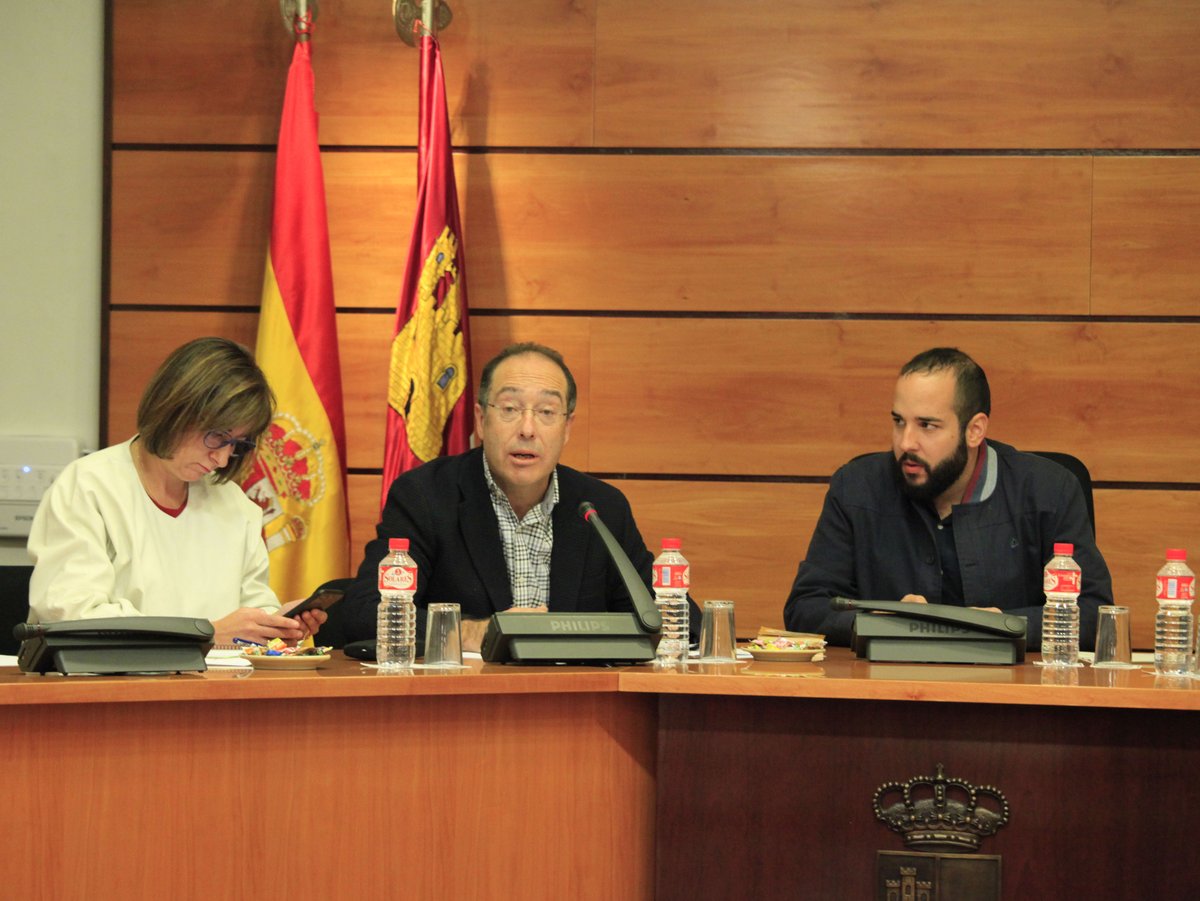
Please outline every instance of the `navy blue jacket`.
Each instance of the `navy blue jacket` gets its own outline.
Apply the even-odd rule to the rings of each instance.
[[[1056,542],[1074,543],[1074,558],[1082,569],[1082,592],[1079,600],[1081,648],[1090,649],[1094,643],[1098,606],[1112,603],[1111,575],[1096,544],[1080,483],[1067,469],[1047,459],[990,440],[986,443],[996,451],[998,469],[995,490],[984,500],[952,507],[951,520],[967,606],[994,607],[1028,618],[1027,642],[1030,652],[1040,649],[1044,567]],[[801,563],[783,614],[788,629],[824,633],[831,644],[849,645],[854,612],[832,612],[828,602],[836,595],[861,600],[898,600],[905,594],[921,594],[931,603],[942,603],[942,578],[932,508],[923,509],[903,495],[891,452],[884,452],[855,459],[835,472],[805,559]]]
[[[399,476],[391,486],[375,539],[368,543],[357,576],[341,603],[348,640],[373,639],[376,635],[378,564],[386,552],[388,537],[407,537],[418,568],[417,608],[423,609],[431,602],[459,602],[464,619],[483,619],[512,606],[512,595],[497,518],[487,489],[480,448],[460,455],[438,458]],[[581,501],[590,500],[649,588],[653,559],[637,528],[628,501],[617,488],[568,467],[558,465],[559,499],[552,513],[553,533],[549,607],[552,612],[632,611],[632,600],[593,527],[577,513]],[[418,616],[419,641],[423,641],[425,615]],[[691,628],[698,631],[699,617],[693,605]]]

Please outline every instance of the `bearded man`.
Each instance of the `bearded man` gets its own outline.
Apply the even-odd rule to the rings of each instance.
[[[1081,485],[1072,472],[1047,459],[986,438],[990,413],[990,390],[982,367],[956,348],[934,348],[917,355],[902,368],[896,384],[892,412],[892,451],[859,456],[834,473],[821,515],[784,608],[785,624],[792,630],[824,633],[831,644],[850,645],[854,612],[830,610],[831,597],[961,605],[1026,616],[1028,648],[1040,647],[1044,566],[1056,542],[1071,542],[1083,576],[1079,601],[1081,647],[1089,649],[1094,640],[1098,606],[1112,603],[1111,575],[1096,542]]]

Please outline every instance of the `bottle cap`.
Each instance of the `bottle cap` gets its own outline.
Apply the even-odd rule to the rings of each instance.
[[[389,538],[389,544],[388,542],[389,551],[393,551],[397,550],[406,551],[409,549],[409,539],[405,538]]]
[[[1056,542],[1053,546],[1053,554],[1056,556],[1069,556],[1073,554],[1074,547],[1072,543],[1062,543]]]
[[[678,538],[664,538],[662,541],[662,550],[677,550],[681,549],[681,540]]]
[[[1186,550],[1178,548],[1166,549],[1166,559],[1169,561],[1186,561],[1187,557]]]

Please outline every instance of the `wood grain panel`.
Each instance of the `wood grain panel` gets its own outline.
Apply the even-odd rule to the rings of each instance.
[[[275,155],[266,153],[183,153],[117,152],[112,155],[111,259],[110,298],[112,303],[244,305],[257,308],[261,301],[270,227]]]
[[[1200,493],[1193,491],[1133,491],[1098,489],[1095,493],[1098,543],[1113,574],[1115,602],[1130,607],[1134,647],[1152,650],[1154,642],[1154,619],[1157,608],[1155,597],[1155,576],[1165,559],[1165,550],[1169,547],[1181,547],[1189,550],[1193,569],[1200,560]]]
[[[783,607],[818,519],[827,488],[818,484],[773,484],[624,480],[609,480],[628,497],[647,548],[656,554],[664,537],[681,537],[684,554],[691,565],[691,595],[702,606],[705,600],[726,599],[735,601],[735,621],[738,635],[751,638],[761,626],[783,627]]]
[[[136,431],[136,409],[146,382],[170,351],[188,340],[205,335],[222,335],[254,348],[258,315],[257,309],[238,312],[117,311],[111,314],[111,358],[108,389],[109,443],[124,439]],[[387,363],[395,316],[345,313],[338,316],[349,468],[381,468],[383,456]],[[577,382],[579,409],[562,462],[580,469],[588,470],[590,369],[589,318],[512,317],[479,317],[471,321],[472,380],[476,386],[482,365],[506,345],[521,341],[539,341],[561,351]]]
[[[1084,458],[1096,480],[1147,482],[1194,480],[1188,461],[1200,454],[1200,437],[1176,429],[1169,444],[1142,438],[1162,435],[1169,424],[1187,420],[1198,400],[1178,391],[1200,364],[1200,343],[1191,324],[699,320],[477,316],[472,320],[474,368],[510,341],[538,339],[562,350],[580,382],[580,407],[564,462],[582,469],[608,473],[642,472],[826,476],[855,454],[889,445],[891,396],[899,364],[923,348],[952,342],[975,354],[990,375],[994,401],[990,435],[1019,447],[1071,451]],[[255,313],[114,312],[109,410],[112,441],[129,434],[144,381],[170,349],[199,334],[224,334],[252,345]],[[344,313],[339,316],[351,468],[376,468],[381,460],[383,403],[390,318],[382,315]]]
[[[896,371],[913,354],[932,346],[955,345],[974,355],[989,375],[993,398],[990,436],[1021,448],[1070,451],[1085,460],[1095,480],[1193,481],[1191,461],[1200,457],[1200,435],[1178,425],[1200,415],[1200,399],[1179,388],[1192,383],[1200,362],[1200,327],[1192,324],[1130,323],[642,320],[595,319],[592,326],[592,364],[590,465],[594,471],[827,475],[855,454],[890,446],[890,411]]]
[[[840,311],[1087,313],[1090,160],[1075,158],[970,158],[554,157],[520,156],[473,161],[473,167],[490,169],[482,186],[471,171],[469,249],[477,301],[489,305],[637,310]]]
[[[395,897],[397,885],[414,895],[509,899],[519,884],[522,898],[652,898],[653,861],[655,701],[610,693],[407,697],[36,705],[5,708],[0,745],[24,818],[2,849],[12,898],[257,898],[263,895],[264,862],[279,856],[281,843],[305,865],[305,882],[321,895]],[[258,801],[271,771],[300,769],[304,785],[273,792],[270,804]],[[72,866],[20,866],[50,848],[70,856]],[[264,827],[262,806],[287,827]],[[405,840],[397,840],[396,815],[408,821]],[[283,730],[247,725],[287,722]],[[538,841],[530,843],[530,822],[538,824]]]
[[[675,777],[659,780],[657,901],[686,901],[693,898],[860,899],[885,897],[875,875],[878,850],[904,851],[903,840],[872,814],[872,800],[879,786],[933,773],[944,763],[945,776],[1000,790],[1011,812],[1007,825],[982,842],[978,853],[1002,856],[1003,898],[1101,897],[1129,901],[1188,897],[1200,872],[1194,856],[1194,837],[1184,831],[1156,829],[1156,799],[1172,797],[1184,808],[1200,803],[1200,785],[1179,775],[1194,771],[1199,727],[1194,711],[1066,709],[1013,705],[851,701],[804,698],[728,698],[671,696],[659,701],[659,771]],[[962,688],[983,668],[895,667],[912,673],[953,668]],[[782,825],[780,809],[821,811],[820,816],[795,816]],[[981,897],[970,892],[952,893],[943,879],[941,897]],[[747,803],[764,792],[768,785],[772,804]],[[819,688],[824,679],[780,680]],[[1122,804],[1100,804],[1094,798],[1122,796]],[[1159,695],[1194,696],[1194,690],[1159,691]],[[1179,862],[1176,867],[1162,867],[1164,854]],[[1097,844],[1113,850],[1097,856]]]
[[[1092,298],[1093,312],[1099,315],[1200,315],[1200,256],[1196,252],[1200,223],[1200,158],[1098,158],[1095,162],[1094,185]]]
[[[355,573],[363,558],[366,544],[375,537],[375,527],[380,518],[381,475],[352,475],[347,478],[350,522],[350,560],[351,574]]]
[[[214,0],[200,17],[179,0],[113,0],[113,135],[116,142],[275,143],[292,42],[275,3]],[[591,143],[595,0],[543,0],[499,5],[478,0],[460,0],[452,5],[453,23],[441,36],[454,143],[464,145],[575,145]],[[321,4],[314,34],[313,65],[322,144],[416,145],[419,53],[402,42],[393,25],[390,5],[360,0]]]
[[[580,383],[580,407],[563,462],[602,473],[687,473],[827,476],[856,453],[888,447],[893,386],[900,363],[926,347],[952,343],[974,353],[989,374],[992,392],[991,436],[1022,448],[1073,452],[1085,459],[1095,480],[1192,482],[1200,460],[1200,437],[1178,431],[1169,443],[1128,439],[1132,436],[1158,436],[1169,415],[1187,421],[1193,398],[1179,390],[1200,364],[1195,324],[867,322],[863,320],[777,322],[746,320],[478,316],[472,320],[474,370],[506,343],[536,339],[562,350]],[[110,441],[128,436],[144,382],[170,349],[200,334],[227,335],[252,346],[255,313],[114,312],[109,402]],[[338,318],[346,395],[349,466],[376,469],[383,454],[382,413],[391,318],[369,313],[343,313]]]
[[[476,309],[795,311],[1087,314],[1091,161],[1083,158],[775,158],[482,155],[457,156],[470,303]],[[241,303],[258,306],[268,228],[274,164],[271,154],[118,152],[114,155],[113,300],[119,303]],[[403,272],[414,208],[414,155],[389,153],[326,153],[324,157],[336,299],[339,306],[394,308]]]
[[[1200,19],[1189,4],[1160,0],[1125,3],[1025,0],[1000,5],[952,0],[833,4],[819,0],[742,3],[731,14],[697,15],[694,3],[672,0],[647,5],[629,0],[602,0],[597,18],[596,142],[601,145],[667,146],[1036,148],[1091,147],[1196,147],[1200,142],[1200,60],[1193,50],[1200,41]]]

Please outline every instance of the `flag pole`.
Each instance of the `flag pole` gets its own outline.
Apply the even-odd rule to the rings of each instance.
[[[432,36],[436,36],[434,16],[434,11],[436,0],[422,0],[422,24],[426,32]]]
[[[297,0],[297,20],[304,23],[308,13],[308,0]],[[297,42],[307,42],[310,38],[309,30],[307,26],[297,29],[296,38]]]

